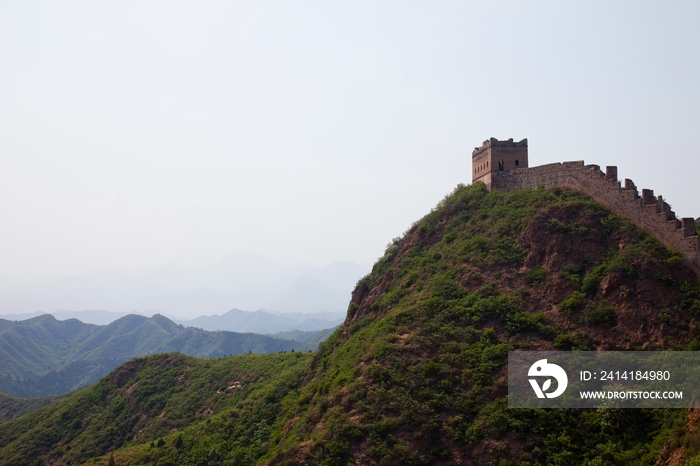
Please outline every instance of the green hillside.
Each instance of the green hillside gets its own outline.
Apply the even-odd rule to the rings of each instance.
[[[19,397],[38,397],[62,394],[97,381],[120,364],[135,357],[159,353],[178,352],[202,358],[209,358],[250,352],[259,353],[316,349],[317,343],[294,342],[251,333],[211,332],[178,325],[160,315],[155,315],[151,318],[135,315],[128,315],[105,326],[86,324],[74,319],[59,321],[49,314],[23,321],[13,322],[0,319],[0,391]]]
[[[390,243],[385,254],[354,290],[346,323],[312,354],[245,355],[213,360],[196,360],[177,355],[162,355],[131,361],[90,388],[14,421],[0,425],[0,456],[8,464],[113,464],[120,465],[311,464],[626,465],[648,465],[672,455],[689,458],[700,454],[696,414],[682,410],[554,409],[507,409],[506,359],[509,349],[699,350],[700,287],[694,273],[682,265],[682,259],[624,219],[615,216],[586,196],[560,189],[490,193],[480,184],[459,188],[404,234]]]
[[[65,397],[66,396],[53,397],[31,398],[29,399],[13,397],[0,392],[0,423],[6,422],[15,419],[33,411],[50,403]]]
[[[151,441],[168,436],[174,429],[202,421],[208,421],[223,409],[235,405],[239,414],[245,419],[258,415],[261,402],[269,409],[279,410],[281,395],[300,382],[297,367],[310,360],[311,354],[296,352],[270,355],[251,354],[212,360],[201,360],[179,354],[165,354],[135,359],[123,365],[97,384],[83,390],[58,403],[52,404],[17,420],[0,425],[0,456],[2,465],[54,462],[61,464],[80,464],[90,458],[101,455],[126,443],[150,445]],[[259,445],[253,445],[251,449],[253,457],[259,456]]]
[[[297,330],[277,333],[272,335],[273,337],[287,340],[291,340],[303,342],[313,345],[317,345],[328,338],[339,326],[334,327],[318,331],[303,331]]]

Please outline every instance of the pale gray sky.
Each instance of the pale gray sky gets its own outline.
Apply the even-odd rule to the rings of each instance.
[[[591,1],[587,2],[406,2],[227,2],[54,2],[18,1],[0,3],[0,212],[2,216],[0,274],[36,273],[58,275],[146,268],[162,264],[207,264],[240,250],[290,264],[306,262],[321,266],[337,260],[372,264],[393,237],[398,236],[459,183],[469,183],[471,150],[489,137],[529,139],[531,166],[569,159],[619,167],[619,174],[664,195],[680,216],[700,216],[698,133],[700,98],[700,2]]]

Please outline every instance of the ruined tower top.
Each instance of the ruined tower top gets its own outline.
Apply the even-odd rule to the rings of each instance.
[[[500,141],[494,138],[491,138],[483,143],[481,147],[475,148],[472,154],[472,182],[480,181],[484,182],[489,190],[491,190],[491,180],[499,171],[504,172],[508,172],[515,169],[528,167],[528,147],[527,138],[515,143],[512,138],[505,141]]]

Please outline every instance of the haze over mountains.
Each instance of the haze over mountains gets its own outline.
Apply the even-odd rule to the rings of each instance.
[[[265,311],[248,312],[237,309],[233,309],[222,315],[206,316],[201,316],[195,319],[187,321],[175,321],[183,325],[211,331],[220,330],[224,331],[247,332],[266,334],[276,334],[280,332],[303,331],[316,331],[334,327],[342,323],[345,317],[345,313],[295,313],[275,314]]]
[[[307,264],[285,265],[263,257],[238,252],[213,265],[198,267],[163,266],[140,276],[115,271],[66,277],[28,276],[17,278],[6,277],[0,280],[0,318],[33,313],[54,313],[60,319],[59,310],[79,311],[89,309],[97,309],[121,313],[162,314],[185,320],[204,315],[222,314],[234,308],[255,311],[262,309],[273,310],[279,313],[317,313],[322,312],[345,313],[351,291],[358,279],[369,271],[360,264],[349,262],[336,262],[321,268]]]

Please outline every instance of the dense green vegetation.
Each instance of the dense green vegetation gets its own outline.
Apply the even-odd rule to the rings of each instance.
[[[40,408],[50,403],[65,397],[66,396],[54,397],[28,398],[30,399],[13,397],[0,392],[0,423],[6,422],[15,419]]]
[[[509,349],[700,349],[697,326],[700,315],[700,290],[695,275],[655,240],[582,194],[556,189],[491,194],[480,184],[459,188],[389,246],[370,274],[357,284],[345,324],[313,353],[246,355],[199,361],[179,355],[154,356],[126,363],[96,385],[14,421],[0,425],[0,455],[9,464],[58,463],[192,465],[239,464],[365,464],[648,465],[678,449],[686,457],[698,456],[700,443],[683,410],[552,409],[507,409],[506,358]]]
[[[248,355],[210,360],[203,360],[176,354],[168,354],[136,359],[123,365],[97,384],[82,390],[61,402],[50,405],[12,422],[0,425],[0,445],[2,464],[27,464],[28,457],[39,464],[57,461],[61,464],[79,464],[92,457],[101,455],[128,442],[158,445],[174,429],[206,419],[208,425],[225,406],[236,405],[240,414],[250,423],[258,405],[277,407],[272,398],[277,398],[286,389],[299,383],[298,366],[311,359],[309,353],[296,352],[270,355]],[[156,451],[149,448],[144,455],[137,455],[138,460],[149,461]]]
[[[210,332],[179,325],[160,315],[156,315],[151,318],[135,315],[126,316],[105,326],[86,324],[74,319],[59,321],[50,315],[43,315],[32,319],[15,322],[0,319],[0,391],[19,397],[37,397],[62,394],[97,381],[119,365],[135,357],[158,353],[177,352],[202,358],[210,358],[250,352],[259,353],[315,349],[319,343],[311,335],[307,336],[309,341],[298,342],[249,333],[221,332]]]

